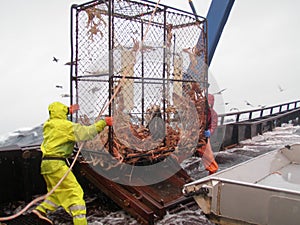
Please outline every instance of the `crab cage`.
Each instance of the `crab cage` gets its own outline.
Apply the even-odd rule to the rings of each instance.
[[[98,0],[79,5],[72,5],[72,30],[71,104],[78,103],[81,109],[74,120],[86,124],[91,124],[100,118],[108,115],[114,117],[114,125],[105,131],[108,138],[103,143],[103,138],[99,138],[110,153],[121,158],[130,161],[127,155],[147,152],[157,150],[161,156],[162,149],[173,149],[184,132],[177,130],[184,126],[185,130],[189,130],[188,124],[194,124],[198,119],[200,139],[206,122],[205,115],[205,104],[203,100],[207,94],[207,41],[206,28],[207,24],[205,18],[167,6],[146,1],[112,0]],[[84,148],[93,150],[101,148],[95,142],[88,144]],[[150,122],[155,117],[162,118],[152,126],[154,130],[150,131]],[[183,115],[197,110],[197,118],[192,119],[192,115]],[[163,137],[148,138],[163,131]],[[186,110],[193,101],[194,110]],[[126,131],[121,129],[126,126]]]

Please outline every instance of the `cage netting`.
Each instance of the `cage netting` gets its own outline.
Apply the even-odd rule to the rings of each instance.
[[[101,158],[106,151],[116,159],[115,163],[123,162],[128,164],[141,165],[158,162],[170,156],[180,161],[193,153],[198,146],[204,143],[203,132],[206,126],[207,65],[207,52],[206,19],[177,9],[166,6],[145,1],[113,0],[89,2],[85,4],[72,6],[72,51],[71,90],[72,102],[80,104],[80,110],[75,119],[82,124],[90,124],[105,116],[114,116],[114,127],[107,127],[94,140],[86,142],[84,148],[89,154],[85,154],[87,161],[109,167]],[[112,103],[104,109],[104,108],[112,98]]]

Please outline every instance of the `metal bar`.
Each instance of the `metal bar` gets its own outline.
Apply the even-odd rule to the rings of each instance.
[[[150,12],[140,14],[133,16],[132,16],[128,18],[136,19],[140,17],[142,17],[146,15],[151,15],[154,11],[155,10],[151,11],[148,11]],[[157,8],[155,12],[157,13],[163,11],[163,9]]]
[[[177,12],[181,12],[185,14],[187,14],[192,16],[195,14],[188,12],[187,12],[183,10],[169,6],[163,5],[165,4],[160,4],[160,5],[165,7],[166,8],[173,10]],[[156,4],[156,3],[146,0],[141,0],[144,2],[151,4]],[[205,19],[205,18],[201,16],[197,16],[198,18]]]
[[[97,173],[90,167],[86,164],[80,164],[80,170],[82,175],[108,196],[117,204],[136,218],[142,224],[153,224],[155,219],[153,211],[147,206],[141,202],[133,195],[127,190],[120,185],[103,177]]]
[[[75,60],[77,63],[78,59],[79,46],[78,39],[78,17],[79,13],[76,9],[76,35],[75,54]],[[75,76],[72,77],[75,83],[75,102],[78,104],[79,99],[78,88],[78,78],[77,80],[78,73],[78,69],[77,64],[76,62],[75,71]],[[76,123],[78,119],[78,112],[76,112]],[[73,99],[74,95],[71,95],[72,100]],[[73,67],[72,62],[70,67]],[[72,116],[71,114],[71,119],[73,120]]]
[[[199,22],[197,21],[195,22],[187,23],[176,25],[173,26],[173,29],[177,29],[187,27],[189,27],[193,25],[195,26],[199,26]],[[202,22],[203,24],[203,21]]]
[[[108,33],[108,42],[109,66],[109,78],[108,76],[109,84],[109,89],[108,100],[110,100],[112,98],[113,94],[113,86],[114,84],[113,77],[114,79],[113,72],[113,53],[112,49],[113,51],[114,42],[113,44],[114,30],[114,16],[113,18],[114,10],[114,5],[113,0],[109,0],[108,5],[109,24]],[[113,130],[111,126],[109,128],[108,138],[109,136],[109,152],[112,152],[113,150]],[[110,103],[108,108],[109,116],[111,116],[112,112],[112,106]]]
[[[98,77],[109,76],[109,73],[102,73],[104,74],[99,74],[87,75],[77,76],[78,79],[83,78],[96,77],[97,78]]]
[[[198,20],[197,14],[193,3],[192,0],[189,0],[189,4],[191,8],[196,20]]]
[[[96,187],[110,198],[122,208],[136,218],[142,224],[154,224],[156,220],[161,219],[166,214],[168,209],[172,208],[174,210],[182,205],[180,203],[187,204],[193,201],[193,198],[186,198],[181,191],[183,185],[191,180],[188,174],[182,169],[181,169],[169,178],[157,184],[140,186],[132,186],[119,184],[106,178],[99,174],[91,167],[87,164],[82,164],[78,163],[75,172],[78,170],[79,174],[85,178]],[[141,177],[140,184],[144,183]]]
[[[231,10],[234,3],[234,0],[212,0],[207,16],[208,26],[208,66],[209,66],[212,60],[215,50],[217,46],[223,30],[228,19]]]
[[[167,54],[166,50],[167,52],[166,46],[163,50],[163,110],[165,113],[166,109],[166,98],[167,100],[169,96],[166,97],[166,92],[168,88],[168,86],[166,88],[166,76],[167,64],[166,60]],[[166,13],[166,8],[164,8],[164,19],[163,36],[163,42],[165,46],[166,44],[166,36],[167,34],[166,29],[167,31],[166,17],[167,11]],[[164,112],[163,117],[164,122],[166,120],[166,116]],[[168,81],[167,80],[167,85],[168,85]],[[167,75],[167,79],[169,78]],[[167,95],[169,94],[168,92]]]
[[[216,128],[221,130],[225,129],[225,135],[222,141],[221,145],[223,149],[225,149],[233,145],[239,144],[240,141],[244,140],[249,139],[249,133],[247,129],[251,128],[250,133],[251,137],[261,134],[267,131],[272,131],[276,127],[280,126],[283,123],[287,123],[291,121],[295,124],[299,124],[300,118],[300,108],[295,108],[297,109],[283,111],[280,113],[276,113],[270,116],[265,116],[251,120],[239,121],[239,113],[236,114],[237,118],[234,123],[222,124]],[[221,120],[225,118],[221,117]],[[218,133],[218,131],[215,132]]]
[[[279,112],[273,112],[275,111],[274,109],[278,108],[282,114],[288,111],[293,110],[300,108],[297,103],[300,103],[300,100],[297,101],[294,101],[277,105],[266,107],[262,109],[257,109],[241,111],[237,112],[220,114],[217,116],[222,119],[219,120],[221,121],[225,121],[225,117],[235,116],[240,115],[249,114],[251,113],[264,111],[265,113],[268,109],[269,111],[268,115],[262,115],[261,113],[261,116],[256,118],[258,118],[268,116],[272,116]],[[282,109],[284,105],[293,105],[293,107],[290,107],[286,110],[282,110]],[[239,118],[238,120],[237,118],[236,122],[240,122]],[[220,125],[224,124],[224,122],[222,123],[220,123]],[[252,119],[254,119],[253,117]]]
[[[162,218],[165,214],[164,206],[161,204],[159,202],[160,198],[157,202],[157,199],[154,198],[153,192],[148,192],[148,190],[144,189],[144,186],[140,186],[142,187],[128,187],[126,188],[130,188],[131,192],[136,192],[138,195],[140,200],[152,210],[154,211],[157,216],[159,216],[159,218]]]
[[[102,3],[106,3],[105,2],[110,0],[94,0],[81,4],[80,4],[76,6],[81,10],[85,10],[87,8],[95,6],[102,2]]]
[[[247,119],[251,120],[252,118],[252,113],[254,112],[250,112],[249,114],[249,118]]]
[[[142,104],[142,125],[144,125],[144,119],[145,121],[144,115],[145,111],[144,106],[145,108],[145,89],[144,91],[145,86],[143,85],[145,85],[144,68],[144,53],[142,50],[142,78],[141,76],[142,80],[142,96],[141,94],[142,100],[141,98]],[[143,43],[144,37],[144,23],[142,20],[141,25],[141,43]]]
[[[74,24],[73,19],[74,15],[73,14],[73,10],[75,10],[76,5],[72,5],[70,12],[71,17],[70,20],[71,21],[70,24],[71,24],[70,29],[70,39],[71,57],[70,62],[74,61],[73,60],[74,54],[74,49],[73,44],[74,46],[73,39],[73,26]],[[73,93],[73,67],[71,64],[70,69],[70,100],[70,105],[74,104],[73,103],[72,95]],[[71,115],[71,121],[72,119],[72,113]],[[77,22],[76,25],[77,27]]]
[[[262,109],[260,113],[260,117],[264,116],[263,115],[264,109]]]

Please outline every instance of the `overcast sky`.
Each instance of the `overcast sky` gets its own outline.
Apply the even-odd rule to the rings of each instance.
[[[72,4],[88,2],[80,0],[25,0],[10,0],[4,1],[0,9],[1,18],[0,23],[0,57],[1,81],[0,86],[1,96],[0,135],[26,127],[33,127],[41,124],[48,119],[47,107],[51,102],[59,100],[68,105],[69,100],[61,98],[61,94],[69,93],[69,67],[63,64],[70,61],[70,8]],[[262,105],[272,105],[299,99],[298,89],[300,78],[300,25],[300,1],[296,0],[236,0],[216,51],[210,69],[210,76],[214,77],[220,89],[227,88],[223,93],[224,102],[230,102],[224,109],[227,111],[236,106],[241,110],[250,108],[245,104],[246,100],[255,106]],[[187,0],[161,0],[161,3],[192,12]],[[210,2],[209,0],[193,0],[194,4],[199,15],[205,16],[207,12]],[[56,63],[52,61],[54,55],[60,60]],[[64,89],[55,87],[60,84]],[[279,91],[278,85],[285,91]]]

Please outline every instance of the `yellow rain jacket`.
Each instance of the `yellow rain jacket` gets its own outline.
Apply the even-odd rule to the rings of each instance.
[[[48,193],[55,186],[68,170],[68,167],[63,159],[68,157],[73,153],[74,144],[78,141],[90,140],[103,130],[106,125],[105,120],[101,120],[90,126],[84,126],[67,120],[68,108],[67,106],[59,102],[51,103],[48,108],[50,117],[44,124],[43,131],[44,139],[41,148],[43,155],[43,159],[41,165],[41,173],[44,177],[47,187]],[[87,225],[85,202],[83,199],[83,191],[72,172],[70,172],[57,189],[36,208],[40,211],[45,213],[56,210],[60,205],[69,213],[73,216],[73,221],[74,225]]]
[[[103,130],[106,125],[105,120],[101,120],[94,124],[89,126],[83,126],[77,123],[74,123],[68,120],[67,121],[68,110],[67,106],[59,102],[55,102],[50,104],[48,108],[50,116],[49,120],[44,123],[43,132],[44,140],[41,146],[41,149],[43,153],[43,157],[48,157],[67,158],[72,154],[74,147],[75,142],[93,139],[97,134]],[[59,169],[62,165],[66,164],[60,160],[43,160],[41,167],[41,174],[47,174],[52,173]]]

